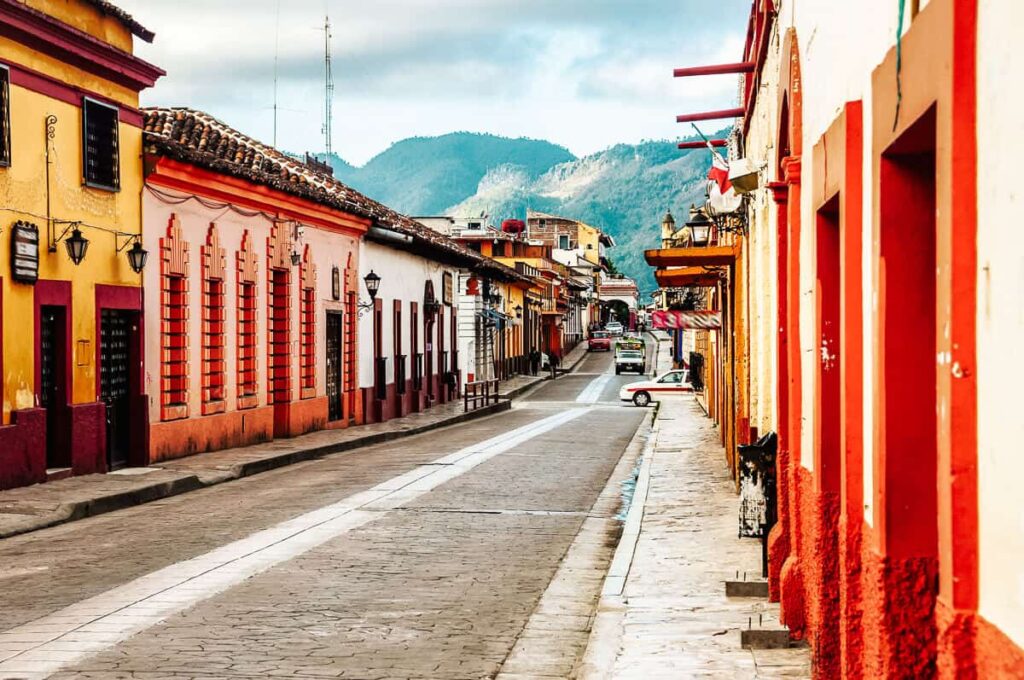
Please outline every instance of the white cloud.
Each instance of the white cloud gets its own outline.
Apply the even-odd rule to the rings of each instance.
[[[676,66],[739,60],[749,0],[562,0],[328,0],[332,17],[335,82],[335,149],[352,162],[362,162],[404,137],[467,130],[550,139],[581,155],[616,143],[689,134],[674,123],[675,113],[730,105],[736,98],[735,77],[673,80],[670,70]],[[145,104],[186,105],[208,111],[233,126],[264,141],[271,142],[275,40],[278,63],[278,146],[297,151],[322,149],[323,69],[323,0],[281,0],[278,24],[278,0],[120,0],[120,4],[158,34],[154,45],[138,45],[139,55],[165,68],[169,74],[142,98]]]

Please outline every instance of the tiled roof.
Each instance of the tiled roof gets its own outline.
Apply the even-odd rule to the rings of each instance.
[[[465,262],[469,267],[482,268],[507,279],[521,278],[514,270],[484,256],[356,191],[330,176],[319,172],[274,148],[256,141],[206,113],[187,108],[144,108],[144,143],[148,149],[172,158],[244,179],[372,220],[378,226],[411,236],[419,245],[444,252]]]
[[[127,12],[107,0],[85,0],[102,13],[110,15],[118,20],[135,35],[147,42],[152,42],[155,34],[143,26]]]

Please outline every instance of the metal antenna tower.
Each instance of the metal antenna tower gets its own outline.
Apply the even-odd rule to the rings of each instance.
[[[279,48],[280,18],[280,8],[281,2],[278,0],[277,7],[275,29],[274,77],[273,78],[273,147],[277,148],[278,103],[278,70]]]
[[[331,28],[329,15],[326,15],[323,29],[325,36],[325,103],[323,131],[325,139],[325,152],[328,157],[332,152],[332,136],[333,98],[334,86],[332,73],[331,56]]]

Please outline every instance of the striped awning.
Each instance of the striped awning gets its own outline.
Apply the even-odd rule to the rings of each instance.
[[[653,329],[705,329],[709,330],[720,329],[722,325],[721,313],[717,311],[682,311],[658,310],[651,313]]]

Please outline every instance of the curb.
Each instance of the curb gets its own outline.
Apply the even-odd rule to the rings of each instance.
[[[185,474],[177,478],[75,502],[61,504],[54,512],[39,516],[36,521],[28,520],[24,523],[7,529],[0,528],[0,540],[142,504],[217,485],[306,461],[411,436],[481,418],[510,410],[512,402],[507,399],[469,412],[457,414],[447,419],[395,431],[371,434],[355,439],[271,456],[236,465],[229,470],[201,479],[198,474]]]
[[[168,480],[141,487],[118,491],[86,500],[62,504],[54,512],[39,516],[36,521],[27,521],[21,525],[6,529],[0,528],[0,540],[23,534],[138,505],[196,490],[207,486],[194,474],[186,474],[176,479]]]

